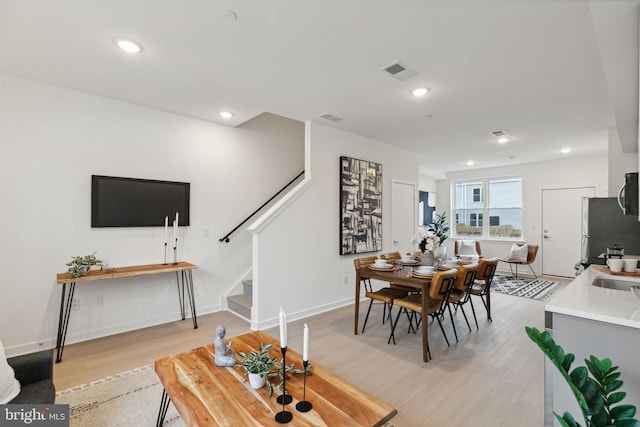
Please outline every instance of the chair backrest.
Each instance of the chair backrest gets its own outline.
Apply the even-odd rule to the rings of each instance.
[[[461,241],[459,240],[455,240],[454,245],[454,256],[458,257],[459,253],[459,246],[461,245]],[[478,256],[482,257],[482,254],[479,241],[474,241],[475,245],[475,248]]]
[[[488,259],[483,259],[479,260],[478,265],[478,270],[476,276],[476,280],[482,280],[484,284],[484,289],[491,286],[491,283],[495,274],[498,262],[498,258],[490,258]]]
[[[538,249],[538,245],[528,245],[527,264],[532,264],[535,260],[537,255]]]
[[[358,270],[362,268],[372,264],[376,261],[377,257],[375,256],[370,256],[372,257],[357,258],[353,260],[354,262],[355,269]]]
[[[457,271],[456,269],[451,269],[446,271],[440,271],[435,273],[431,282],[429,290],[429,298],[436,300],[444,300],[448,297],[449,293],[455,282]]]
[[[398,252],[392,252],[388,253],[380,255],[381,260],[382,259],[391,260],[399,260],[402,258],[400,253]]]
[[[478,269],[478,264],[472,264],[459,266],[454,287],[455,288],[461,291],[467,292],[469,288],[474,282]]]

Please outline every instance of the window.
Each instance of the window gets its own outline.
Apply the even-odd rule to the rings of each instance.
[[[454,191],[454,204],[453,209],[456,218],[454,233],[458,236],[470,236],[515,239],[522,239],[522,179],[518,177],[479,180],[468,182],[461,182],[453,183]],[[482,221],[485,217],[489,218],[488,225]]]

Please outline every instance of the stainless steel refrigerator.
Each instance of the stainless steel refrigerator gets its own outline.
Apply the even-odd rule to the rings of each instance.
[[[615,245],[624,249],[624,255],[640,255],[640,222],[637,216],[624,215],[618,204],[617,198],[583,198],[582,209],[582,233],[581,264],[586,267],[591,264],[604,264],[605,260],[603,256],[607,250]]]

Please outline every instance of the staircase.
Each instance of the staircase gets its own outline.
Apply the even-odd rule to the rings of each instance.
[[[252,295],[252,279],[242,280],[243,289],[243,293],[236,295],[232,295],[227,298],[228,304],[228,309],[233,312],[250,321],[251,319]]]

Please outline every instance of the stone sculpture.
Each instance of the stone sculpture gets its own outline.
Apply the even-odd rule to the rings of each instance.
[[[215,359],[215,363],[217,366],[228,367],[236,365],[236,358],[234,350],[232,348],[232,344],[231,340],[227,345],[224,339],[226,332],[224,325],[218,325],[216,329],[216,338],[214,339]]]

